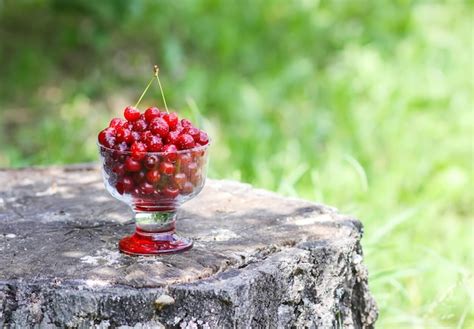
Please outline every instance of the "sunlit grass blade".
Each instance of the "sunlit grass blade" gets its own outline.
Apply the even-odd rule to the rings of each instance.
[[[404,268],[396,267],[396,268],[381,270],[369,275],[370,280],[374,282],[385,281],[389,281],[393,279],[396,279],[410,277],[414,277],[426,271],[418,268]]]
[[[362,165],[355,158],[348,154],[344,154],[344,159],[353,167],[357,174],[359,178],[362,190],[365,192],[368,190],[368,180],[366,172]]]
[[[202,128],[206,128],[204,127],[203,126],[203,117],[196,102],[195,102],[194,98],[190,97],[186,97],[186,102],[188,106],[191,111],[193,117],[193,121],[197,123],[198,127]]]
[[[464,325],[466,318],[469,312],[473,313],[473,304],[474,303],[470,302],[466,304],[462,313],[456,326],[456,329],[461,329],[465,328]]]
[[[392,217],[387,220],[380,218],[380,222],[382,226],[372,233],[369,239],[369,244],[371,245],[379,243],[383,239],[400,225],[409,220],[413,218],[419,212],[419,208],[408,208],[402,212]]]

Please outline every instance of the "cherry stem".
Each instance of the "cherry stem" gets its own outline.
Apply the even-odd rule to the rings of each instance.
[[[137,108],[137,107],[146,93],[153,82],[155,78],[153,77],[148,84],[138,100],[134,107]]]
[[[164,105],[165,105],[166,112],[169,113],[169,112],[166,101],[163,90],[159,77],[159,67],[156,65],[154,65],[154,75],[156,78],[159,85],[160,90]]]

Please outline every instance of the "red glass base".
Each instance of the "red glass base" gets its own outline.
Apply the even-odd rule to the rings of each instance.
[[[146,232],[137,228],[136,232],[132,235],[124,238],[119,242],[119,248],[121,252],[131,255],[155,255],[176,253],[185,251],[191,249],[193,245],[193,243],[191,239],[181,237],[175,234],[174,230],[166,232]]]

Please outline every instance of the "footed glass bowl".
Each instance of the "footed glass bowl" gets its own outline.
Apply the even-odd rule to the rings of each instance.
[[[208,145],[196,147],[192,149],[169,152],[145,152],[133,155],[128,151],[122,151],[108,148],[99,144],[99,149],[105,186],[109,193],[117,199],[129,205],[133,209],[136,228],[134,234],[119,241],[119,248],[122,252],[132,255],[141,255],[164,254],[180,252],[192,248],[193,243],[191,239],[179,236],[175,233],[176,213],[180,205],[196,196],[202,190],[206,177]]]

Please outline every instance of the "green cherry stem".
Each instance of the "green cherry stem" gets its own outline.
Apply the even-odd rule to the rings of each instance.
[[[166,112],[169,113],[169,112],[166,101],[163,90],[159,77],[159,67],[156,65],[154,65],[154,76],[155,76],[159,86],[161,93],[162,98],[165,106]]]
[[[138,100],[134,107],[137,108],[137,107],[146,93],[153,82],[155,78],[156,77],[153,77],[148,84]]]

